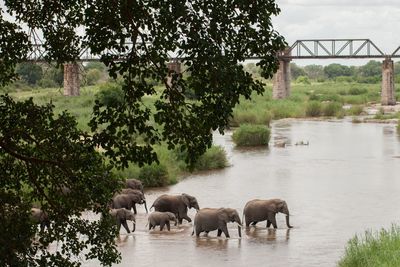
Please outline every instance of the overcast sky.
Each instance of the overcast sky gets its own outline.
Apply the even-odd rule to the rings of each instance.
[[[400,46],[400,0],[275,0],[281,9],[281,14],[273,20],[274,26],[286,39],[290,46],[298,39],[336,39],[341,38],[345,39],[349,38],[354,39],[369,39],[375,43],[385,54],[391,54],[394,50]],[[323,60],[314,61],[296,60],[295,63],[301,65],[313,63],[325,65],[327,61]],[[347,60],[338,63],[357,64],[362,64],[363,61]]]

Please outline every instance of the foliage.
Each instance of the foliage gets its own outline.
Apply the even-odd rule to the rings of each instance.
[[[144,186],[147,187],[157,187],[169,185],[168,172],[165,166],[161,164],[154,163],[152,164],[143,166],[140,170],[138,179],[142,181]]]
[[[307,103],[306,110],[305,112],[306,116],[311,117],[317,117],[321,115],[322,113],[322,106],[320,102],[316,101],[311,101]]]
[[[364,88],[361,89],[357,87],[352,87],[348,90],[348,94],[351,95],[361,95],[367,93],[367,90]]]
[[[96,95],[96,101],[97,101],[101,104],[107,106],[118,106],[124,103],[124,93],[119,84],[115,83],[108,83],[101,86],[99,91]]]
[[[299,77],[307,75],[303,68],[300,67],[294,63],[290,63],[290,69],[291,79],[293,80],[297,80]]]
[[[304,71],[305,71],[307,77],[309,77],[309,79],[315,80],[324,79],[325,77],[324,69],[323,66],[319,65],[308,65],[304,67]]]
[[[209,149],[201,156],[199,158],[195,164],[194,169],[197,170],[207,170],[218,169],[226,167],[228,163],[226,152],[222,147],[218,146],[213,146]]]
[[[37,259],[43,265],[52,260],[52,265],[79,265],[74,259],[75,254],[85,250],[85,244],[92,244],[96,251],[90,250],[88,257],[97,257],[102,264],[109,265],[116,260],[117,256],[106,220],[90,223],[83,223],[76,211],[90,208],[96,193],[98,202],[102,207],[108,200],[113,186],[104,186],[108,179],[97,185],[92,180],[103,178],[109,169],[101,166],[102,160],[93,148],[100,148],[110,167],[120,169],[127,167],[132,162],[140,166],[149,165],[158,161],[154,148],[155,144],[166,142],[168,148],[182,147],[188,152],[186,161],[192,165],[212,145],[212,130],[224,131],[234,107],[242,96],[248,100],[254,91],[259,94],[265,91],[262,82],[254,79],[238,63],[251,56],[259,57],[260,76],[270,79],[277,68],[277,52],[282,50],[286,45],[283,37],[273,30],[271,19],[281,11],[272,0],[259,0],[255,2],[209,1],[88,1],[74,0],[57,2],[32,0],[20,1],[6,0],[0,12],[0,85],[5,85],[14,79],[15,64],[23,61],[32,47],[28,37],[16,24],[21,24],[43,34],[45,53],[45,59],[58,65],[76,61],[83,49],[87,49],[100,58],[107,68],[111,78],[120,77],[124,100],[120,102],[96,100],[89,124],[92,136],[76,130],[76,122],[62,112],[61,121],[45,116],[33,113],[35,125],[31,125],[23,116],[14,118],[13,124],[21,127],[21,132],[14,137],[24,139],[21,143],[13,143],[11,149],[30,144],[29,153],[38,153],[32,156],[46,160],[66,160],[66,171],[77,175],[68,176],[57,168],[50,173],[46,165],[39,162],[26,166],[1,144],[1,161],[8,164],[3,172],[17,172],[3,181],[8,181],[3,187],[10,195],[20,193],[19,177],[37,178],[37,184],[28,184],[27,188],[32,190],[32,196],[43,199],[47,192],[55,193],[54,181],[46,185],[47,179],[56,178],[75,189],[75,181],[84,195],[75,206],[69,205],[75,201],[54,193],[54,202],[61,201],[69,210],[57,205],[62,212],[57,213],[58,209],[44,206],[52,216],[58,215],[56,222],[64,221],[64,228],[56,226],[57,231],[52,232],[57,240],[64,240],[66,257],[43,250],[43,254],[35,254],[35,250],[26,249],[31,243],[32,235],[23,235],[17,244],[24,246],[25,250],[11,250],[0,256],[4,260],[16,259],[26,260],[25,265],[34,266]],[[184,67],[191,77],[183,78],[181,74],[171,72],[171,83],[165,83],[165,78],[169,72],[167,66],[171,53],[185,58]],[[11,215],[29,213],[29,200],[18,206],[18,200],[7,207],[2,224],[11,227]],[[42,127],[42,135],[34,137],[22,122],[28,125]],[[189,88],[195,91],[198,101],[190,101],[182,94]],[[12,13],[16,21],[9,22],[2,19],[5,11]],[[12,116],[11,111],[13,104],[7,104],[7,108],[0,116]],[[143,105],[144,98],[152,97],[155,104],[150,106]],[[65,226],[81,223],[81,229],[74,231]],[[21,109],[32,107],[31,101],[21,103]],[[21,228],[30,229],[27,221],[21,221]],[[162,82],[163,88],[157,92],[153,86]],[[82,230],[85,237],[84,241],[75,234]],[[16,232],[6,228],[4,232],[17,236]],[[85,233],[86,226],[92,226],[92,232]],[[27,176],[28,171],[35,172],[32,177]],[[15,186],[8,192],[8,183]],[[41,191],[33,190],[38,187],[46,187]],[[113,55],[115,51],[123,57]],[[85,32],[85,37],[80,34],[81,30]],[[1,243],[0,247],[9,247]],[[126,45],[127,40],[133,44]]]
[[[307,84],[311,84],[311,83],[308,77],[306,76],[298,76],[298,78],[296,80],[297,83]]]
[[[32,63],[21,63],[17,65],[16,73],[24,80],[24,81],[30,85],[35,85],[41,78],[42,80],[43,72],[42,68],[40,65]]]
[[[240,125],[240,127],[233,132],[232,138],[236,145],[239,146],[253,146],[268,145],[268,143],[270,139],[270,130],[267,126],[261,125],[255,125],[243,124],[245,125]]]
[[[341,103],[335,102],[327,102],[329,103],[324,103],[322,107],[322,114],[325,116],[331,116],[329,117],[340,115],[341,111],[342,111],[342,107]]]
[[[362,267],[385,266],[400,266],[400,258],[398,254],[400,245],[400,227],[396,225],[392,225],[391,229],[382,229],[378,232],[366,231],[364,235],[357,235],[350,240],[347,244],[345,254],[339,262],[337,266],[344,267]]]
[[[53,113],[53,105],[36,106],[31,99],[21,102],[15,102],[8,96],[0,96],[0,165],[0,194],[2,201],[0,211],[2,235],[0,265],[27,266],[50,265],[50,261],[63,266],[76,266],[81,264],[70,257],[100,258],[104,264],[110,264],[118,259],[114,242],[114,231],[108,221],[90,222],[81,217],[81,212],[89,208],[97,213],[106,213],[107,203],[116,188],[116,180],[109,173],[110,167],[105,165],[101,156],[96,150],[96,146],[87,134],[77,129],[75,119],[65,112],[56,117]],[[34,237],[38,227],[29,220],[31,202],[39,203],[42,209],[48,213],[52,223],[50,230],[39,233],[40,242],[35,242]],[[53,241],[61,241],[61,249],[54,253],[46,248]],[[72,191],[68,194],[61,193],[64,186]],[[81,235],[87,236],[87,240],[81,239]],[[43,257],[35,257],[37,252]],[[72,242],[63,242],[66,238]],[[18,220],[12,218],[23,218]]]
[[[362,114],[363,110],[363,106],[359,105],[354,105],[348,110],[348,114],[350,115],[357,116]]]
[[[339,76],[352,76],[352,69],[347,66],[342,65],[340,64],[334,63],[324,67],[324,72],[328,78],[335,78]]]
[[[100,70],[96,69],[91,69],[87,71],[86,76],[87,84],[89,85],[93,85],[97,83],[100,79],[102,76],[102,74]]]

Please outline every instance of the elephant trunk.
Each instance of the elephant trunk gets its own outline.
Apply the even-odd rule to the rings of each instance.
[[[294,227],[290,225],[289,220],[289,215],[286,215],[286,224],[288,228],[292,228]]]
[[[148,212],[147,205],[145,200],[144,199],[144,204],[146,212],[147,214]]]
[[[241,239],[241,228],[242,228],[239,224],[238,227],[238,234]]]

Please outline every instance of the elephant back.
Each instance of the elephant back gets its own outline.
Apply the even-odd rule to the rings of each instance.
[[[164,194],[164,195],[159,196],[154,202],[152,206],[154,207],[155,211],[162,212],[171,212],[174,214],[178,213],[179,210],[183,204],[181,200],[180,201],[179,196],[173,196]]]

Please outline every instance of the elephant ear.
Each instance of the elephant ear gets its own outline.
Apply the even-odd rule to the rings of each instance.
[[[276,205],[276,212],[281,212],[283,209],[285,205],[286,204],[284,200],[281,200],[277,202]]]
[[[187,208],[190,208],[190,201],[187,195],[186,194],[182,194],[181,198],[182,198],[183,203],[185,204]]]
[[[229,214],[227,212],[224,208],[220,208],[222,209],[219,209],[218,218],[219,220],[224,222],[226,223],[230,222]]]

